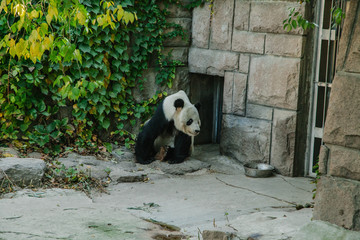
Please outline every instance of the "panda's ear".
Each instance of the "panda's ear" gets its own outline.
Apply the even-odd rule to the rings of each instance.
[[[200,110],[201,104],[199,103],[197,103],[194,105],[199,112]]]
[[[176,109],[179,108],[183,108],[184,107],[184,103],[183,99],[177,99],[176,101],[175,99],[174,106]]]

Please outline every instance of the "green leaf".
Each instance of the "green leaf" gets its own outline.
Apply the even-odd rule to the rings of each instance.
[[[49,124],[46,128],[47,132],[50,133],[55,130],[56,126],[56,122],[53,122]]]
[[[38,106],[39,112],[42,112],[46,110],[46,106],[44,101],[41,101]]]
[[[79,47],[80,50],[85,53],[90,53],[91,49],[89,45],[85,44],[80,44]]]
[[[98,105],[97,107],[97,111],[100,115],[104,112],[105,108],[105,106],[103,105]]]
[[[106,129],[108,129],[110,125],[110,120],[107,118],[106,117],[102,123],[102,127]]]
[[[88,87],[89,90],[92,94],[97,86],[94,82],[89,82]]]

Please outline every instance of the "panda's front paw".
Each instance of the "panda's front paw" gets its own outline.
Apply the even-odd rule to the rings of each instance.
[[[170,159],[168,161],[169,164],[179,164],[184,162],[186,158],[186,156],[182,157],[183,156],[179,157],[178,157]]]
[[[144,160],[146,159],[137,159],[137,161],[135,162],[145,165],[147,165],[155,161],[157,159],[152,158],[148,159]]]

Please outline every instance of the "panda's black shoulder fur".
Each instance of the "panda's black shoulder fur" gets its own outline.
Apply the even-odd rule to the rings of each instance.
[[[153,147],[154,142],[157,137],[165,130],[169,127],[170,122],[166,119],[164,112],[163,106],[163,102],[160,102],[154,114],[150,120],[144,125],[137,138],[135,148],[135,153],[137,162],[143,164],[148,164],[154,161],[153,156],[155,155]],[[173,122],[172,125],[173,127]]]

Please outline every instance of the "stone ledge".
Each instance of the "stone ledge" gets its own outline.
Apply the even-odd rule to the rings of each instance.
[[[239,58],[239,54],[231,52],[225,51],[213,50],[197,48],[192,47],[189,51],[189,71],[192,73],[196,73],[212,75],[223,76],[225,75],[225,71],[230,71],[237,70]]]
[[[0,183],[7,176],[13,183],[19,186],[27,186],[32,185],[37,186],[41,184],[42,179],[45,172],[46,164],[42,159],[28,158],[23,158],[10,157],[6,158],[0,158]]]

